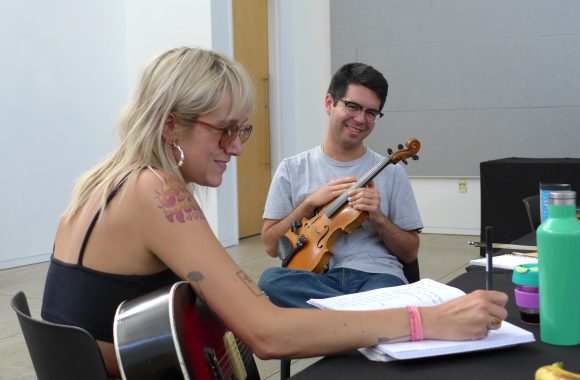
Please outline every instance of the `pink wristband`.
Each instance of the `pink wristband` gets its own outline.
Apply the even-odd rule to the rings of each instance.
[[[421,322],[421,317],[417,306],[406,306],[409,314],[409,321],[411,336],[411,341],[418,341],[423,340],[423,330]]]

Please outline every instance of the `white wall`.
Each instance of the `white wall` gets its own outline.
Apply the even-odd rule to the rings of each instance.
[[[155,54],[170,48],[181,46],[198,46],[204,48],[212,48],[211,11],[210,0],[172,0],[161,3],[157,0],[125,0],[126,6],[126,49],[128,73],[128,84],[131,92],[141,71]]]
[[[330,22],[329,0],[312,1],[308,0],[269,0],[269,19],[270,71],[271,154],[272,168],[275,169],[280,161],[285,157],[292,155],[321,143],[326,132],[327,118],[324,106],[324,97],[331,77],[330,66]]]
[[[421,214],[424,226],[423,233],[431,233],[469,235],[480,235],[480,179],[475,177],[447,178],[411,177],[411,183]],[[458,183],[459,179],[467,181],[467,192],[460,193]]]
[[[81,2],[70,0],[56,0],[48,2],[22,0],[3,3],[0,15],[0,42],[3,52],[0,62],[0,118],[2,127],[0,157],[0,170],[1,174],[0,199],[4,199],[0,222],[0,268],[15,266],[46,260],[51,250],[58,219],[67,202],[75,178],[102,158],[111,148],[113,141],[113,126],[121,106],[127,95],[125,42],[125,14],[124,3],[117,0],[104,0],[96,2]]]
[[[89,3],[70,0],[57,0],[46,3],[32,0],[5,3],[0,14],[0,42],[4,52],[0,65],[0,119],[3,123],[0,156],[0,169],[3,175],[0,196],[5,202],[0,221],[0,269],[44,261],[49,258],[59,217],[66,204],[76,178],[107,155],[116,143],[114,127],[118,115],[129,96],[141,71],[152,56],[168,48],[185,45],[211,48],[214,39],[217,49],[231,55],[231,9],[229,0],[104,0]],[[222,243],[228,245],[237,243],[237,216],[233,219],[230,211],[236,209],[235,162],[224,179],[224,187],[218,191],[210,189],[200,197],[207,218]]]

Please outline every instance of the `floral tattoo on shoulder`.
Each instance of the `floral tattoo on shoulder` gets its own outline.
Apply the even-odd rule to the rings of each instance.
[[[189,220],[205,218],[202,210],[197,204],[190,193],[181,182],[174,177],[170,177],[165,179],[163,182],[162,191],[156,191],[157,197],[159,201],[159,206],[163,211],[168,221],[172,223],[174,222],[183,223]]]

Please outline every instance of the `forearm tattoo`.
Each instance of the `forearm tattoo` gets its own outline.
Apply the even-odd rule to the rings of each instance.
[[[204,279],[204,276],[199,272],[194,271],[187,274],[186,278],[192,285],[196,293],[201,300],[205,302],[205,298],[202,293],[201,284],[201,283]]]
[[[203,296],[201,286],[201,282],[205,279],[202,273],[194,271],[187,274],[186,278],[188,279],[193,286],[198,296],[205,302],[205,297]],[[266,296],[265,292],[261,291],[251,278],[243,271],[238,271],[237,275],[251,292],[258,297]]]
[[[157,197],[159,201],[159,206],[163,211],[168,221],[172,223],[174,222],[183,223],[189,220],[198,219],[205,219],[203,212],[197,204],[190,193],[184,185],[184,184],[173,177],[169,177],[163,182],[162,191],[156,191]]]
[[[236,273],[238,276],[251,292],[258,297],[267,296],[265,292],[260,290],[259,288],[254,282],[245,272],[241,271],[240,271]]]

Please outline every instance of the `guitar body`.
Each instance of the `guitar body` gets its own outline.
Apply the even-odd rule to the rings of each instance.
[[[183,281],[132,300],[124,301],[117,309],[114,324],[114,341],[117,358],[123,379],[185,379],[217,380],[222,379],[259,379],[259,374],[252,353],[239,341],[233,335],[216,315],[202,302],[198,300],[188,282]]]

